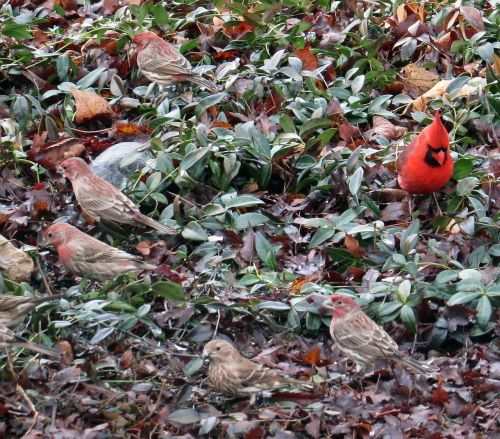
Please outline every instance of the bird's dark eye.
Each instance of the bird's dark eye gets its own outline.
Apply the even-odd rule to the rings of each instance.
[[[344,303],[342,301],[338,300],[334,303],[337,305],[341,305]]]
[[[53,233],[51,232],[50,233],[49,232],[47,236],[49,237],[47,238],[52,238],[53,237]]]
[[[217,346],[216,351],[218,351],[222,348],[218,347]]]

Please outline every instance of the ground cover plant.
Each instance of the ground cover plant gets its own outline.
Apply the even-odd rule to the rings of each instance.
[[[0,437],[105,438],[237,437],[242,438],[416,438],[495,437],[500,426],[499,261],[500,12],[495,1],[452,2],[283,0],[229,2],[110,0],[95,3],[84,0],[4,1],[0,8],[0,239],[0,293],[18,296],[65,295],[29,311],[13,332],[29,342],[62,352],[58,358],[20,346],[0,348]],[[399,349],[439,370],[428,379],[396,363],[382,362],[364,379],[329,337],[330,317],[318,313],[305,299],[310,293],[351,296],[397,342]],[[56,170],[66,158],[80,157],[91,163],[115,144],[135,141],[136,147],[103,159],[103,177],[111,179],[142,212],[176,232],[165,235],[151,228],[93,221],[75,199],[72,184]],[[205,344],[215,337],[229,339],[244,356],[307,385],[257,396],[256,401],[222,395],[211,388],[201,355]],[[53,221],[66,223],[157,268],[143,273],[125,273],[108,282],[74,275],[59,263],[55,249],[41,245]],[[398,185],[397,160],[404,148],[434,119],[437,111],[449,133],[454,175],[437,193],[411,197]],[[177,47],[195,72],[217,86],[212,89],[184,81],[160,86],[139,69],[133,37],[148,30]],[[26,266],[2,257],[2,248],[12,248],[29,255]]]

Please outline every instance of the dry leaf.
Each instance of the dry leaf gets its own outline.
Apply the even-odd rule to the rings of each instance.
[[[359,258],[363,258],[364,256],[364,251],[362,250],[358,241],[356,238],[350,235],[346,235],[345,237],[345,241],[344,241],[347,251],[349,251],[354,257]]]
[[[403,136],[407,132],[407,128],[394,125],[390,121],[385,118],[381,116],[373,116],[373,127],[371,131],[371,136],[380,135],[390,140],[396,140]]]
[[[498,74],[496,75],[500,75],[500,56],[494,53],[493,56],[493,58],[494,62],[492,66],[493,70]]]
[[[425,93],[417,98],[413,102],[413,110],[418,111],[425,111],[427,102],[429,99],[433,99],[444,94],[446,89],[453,80],[442,80],[437,83],[429,90]],[[454,92],[455,97],[468,96],[478,94],[480,87],[485,85],[485,79],[480,79],[482,80],[478,81],[476,86],[471,85],[467,84],[463,85],[460,89]]]
[[[303,359],[304,362],[311,365],[312,366],[318,365],[321,359],[321,348],[318,346],[313,346],[308,352],[304,354]]]
[[[302,69],[308,71],[314,71],[318,66],[318,61],[316,57],[309,48],[301,48],[303,49],[298,49],[293,52],[292,55],[298,58],[302,61]]]
[[[74,98],[76,110],[74,119],[77,124],[82,124],[91,120],[99,118],[111,119],[115,115],[109,104],[104,98],[94,93],[88,91],[84,91],[74,88],[70,90]]]
[[[81,156],[85,150],[85,147],[78,138],[66,138],[60,139],[54,142],[46,142],[47,133],[45,131],[41,136],[35,135],[32,146],[28,153],[30,160],[34,161],[49,169],[55,170],[61,161],[68,158]]]
[[[431,89],[440,79],[438,74],[434,71],[427,70],[415,64],[410,64],[403,69],[404,77],[402,78],[405,92],[414,99]]]

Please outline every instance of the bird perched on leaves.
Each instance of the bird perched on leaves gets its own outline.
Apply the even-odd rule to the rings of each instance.
[[[305,384],[280,375],[276,372],[262,365],[248,359],[241,355],[239,351],[228,342],[220,339],[216,339],[209,342],[204,346],[203,353],[203,358],[209,361],[208,374],[209,380],[212,386],[219,391],[234,396],[243,397],[254,396],[260,392],[288,384]]]
[[[450,154],[449,145],[449,135],[441,120],[439,112],[436,112],[433,122],[422,130],[420,134],[409,144],[399,156],[397,161],[398,181],[401,188],[412,194],[427,194],[435,192],[444,186],[450,179],[453,173],[454,164]]]
[[[330,333],[333,340],[345,355],[356,362],[358,373],[372,368],[375,362],[379,360],[392,360],[397,361],[417,372],[426,375],[435,371],[431,366],[418,361],[399,351],[398,346],[382,327],[377,324],[363,312],[352,298],[340,295],[333,295],[329,297],[315,293],[307,296],[307,300],[315,306],[321,314],[332,311],[332,318],[330,326]]]
[[[117,223],[128,224],[141,224],[155,229],[166,234],[178,234],[175,230],[160,223],[141,213],[138,207],[126,196],[120,191],[105,180],[95,175],[87,164],[83,159],[76,157],[65,159],[58,167],[59,172],[71,181],[75,196],[82,209],[90,216],[98,221],[104,220]]]
[[[217,92],[217,86],[212,82],[199,75],[192,72],[192,67],[188,60],[177,50],[167,42],[152,32],[147,31],[135,35],[132,40],[132,44],[136,45],[137,59],[138,66],[143,74],[151,81],[161,85],[166,85],[178,82],[191,82],[206,88],[211,92]]]
[[[54,349],[41,345],[30,342],[25,341],[19,337],[15,335],[13,331],[7,328],[6,326],[0,325],[0,348],[10,348],[12,347],[23,348],[39,352],[50,356],[59,357],[62,353],[61,351]]]
[[[30,312],[37,306],[42,303],[59,299],[65,296],[62,294],[32,298],[23,296],[3,295],[0,295],[0,325],[9,328],[13,328],[22,323],[26,315]]]
[[[146,270],[152,270],[156,268],[155,266],[144,262],[138,257],[110,246],[68,224],[62,223],[58,223],[50,226],[43,234],[44,244],[49,244],[55,247],[58,253],[60,262],[70,271],[80,276],[88,275],[90,277],[100,281],[105,281],[110,280],[121,274],[132,272],[140,272]]]

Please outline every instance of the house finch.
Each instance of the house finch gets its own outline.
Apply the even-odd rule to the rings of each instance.
[[[137,63],[142,73],[151,81],[161,85],[171,84],[177,82],[191,82],[206,88],[211,92],[217,92],[217,86],[210,81],[192,72],[192,68],[188,60],[170,44],[155,34],[147,31],[134,36],[131,43],[136,45],[137,57]]]
[[[155,266],[144,262],[138,257],[112,247],[80,231],[71,225],[63,223],[58,223],[50,226],[43,234],[44,242],[49,244],[55,246],[58,253],[60,262],[70,271],[80,276],[88,275],[100,281],[110,280],[121,274],[133,271],[138,272],[145,270],[154,270]]]
[[[64,160],[59,167],[59,172],[71,181],[75,196],[82,209],[90,216],[99,221],[104,220],[118,223],[129,224],[135,224],[139,223],[155,229],[166,234],[176,234],[177,232],[173,229],[157,222],[151,218],[141,213],[138,208],[132,201],[116,188],[105,180],[95,175],[85,161],[80,158],[75,157]]]
[[[279,375],[274,371],[250,360],[242,356],[237,349],[232,346],[229,342],[220,339],[216,339],[209,342],[204,346],[203,353],[203,358],[209,361],[208,375],[211,385],[217,390],[230,395],[243,397],[252,396],[262,391],[271,389],[274,387],[295,383],[303,383]]]
[[[2,295],[0,297],[0,327],[3,326],[9,328],[14,328],[22,322],[27,314],[40,304],[49,301],[56,300],[64,296],[63,294],[31,298],[22,296]]]
[[[449,135],[446,129],[442,124],[439,112],[437,112],[432,123],[423,129],[419,135],[409,144],[399,156],[397,161],[398,181],[401,188],[412,194],[427,194],[435,192],[444,186],[450,179],[453,173],[454,164],[449,149]]]
[[[39,352],[50,356],[59,357],[62,353],[61,351],[37,344],[31,342],[27,342],[23,340],[19,337],[14,334],[15,333],[6,327],[7,326],[0,325],[0,348],[10,348],[12,347],[23,348]]]
[[[340,295],[333,295],[329,298],[319,294],[311,294],[306,298],[309,302],[314,304],[320,313],[332,312],[332,318],[330,326],[331,337],[345,355],[356,362],[358,373],[364,370],[372,368],[376,360],[395,360],[424,375],[434,372],[433,368],[410,357],[399,351],[396,342],[377,324],[364,313],[352,298]]]

